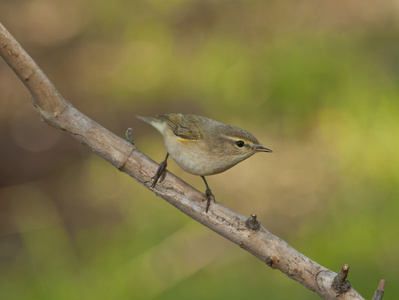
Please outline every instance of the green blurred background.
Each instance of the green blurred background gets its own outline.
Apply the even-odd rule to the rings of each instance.
[[[171,112],[195,113],[247,129],[275,153],[255,156],[225,173],[207,178],[217,200],[244,215],[255,213],[266,228],[318,263],[337,272],[346,263],[351,266],[349,280],[364,297],[371,299],[380,279],[387,279],[385,299],[399,299],[399,184],[399,20],[399,5],[393,1],[206,1],[127,1],[1,0],[0,20],[25,48],[68,100],[81,111],[121,137],[128,127],[133,127],[136,147],[157,161],[161,161],[166,153],[160,135],[153,128],[137,119],[135,115],[149,116]],[[0,60],[0,299],[238,299],[319,299],[317,295],[262,263],[243,250],[190,219],[96,155],[66,134],[43,123],[31,104],[28,92],[7,65]],[[204,190],[202,180],[179,169],[173,161],[168,169],[200,190]]]

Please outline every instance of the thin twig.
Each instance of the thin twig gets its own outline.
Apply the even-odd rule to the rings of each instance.
[[[373,297],[372,300],[381,300],[384,294],[384,289],[386,284],[386,280],[382,279],[381,279],[379,283],[379,285],[376,291],[375,292]]]
[[[350,281],[346,280],[349,272],[349,265],[345,264],[341,269],[339,273],[335,276],[332,285],[332,287],[337,294],[342,294],[347,292],[351,287]]]

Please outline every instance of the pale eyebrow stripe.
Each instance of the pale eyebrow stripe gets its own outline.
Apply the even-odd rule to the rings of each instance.
[[[244,138],[240,137],[235,137],[227,136],[223,134],[221,134],[221,136],[227,139],[232,141],[243,140],[245,142],[250,142]]]

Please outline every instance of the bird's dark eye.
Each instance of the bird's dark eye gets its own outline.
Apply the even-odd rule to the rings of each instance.
[[[244,141],[240,140],[239,140],[235,142],[236,145],[240,148],[241,148],[245,145]]]

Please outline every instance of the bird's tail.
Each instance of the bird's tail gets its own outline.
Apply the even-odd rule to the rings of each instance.
[[[141,120],[150,124],[154,127],[161,133],[163,133],[163,126],[164,122],[160,119],[149,117],[147,117],[137,116],[137,118],[141,119]]]

